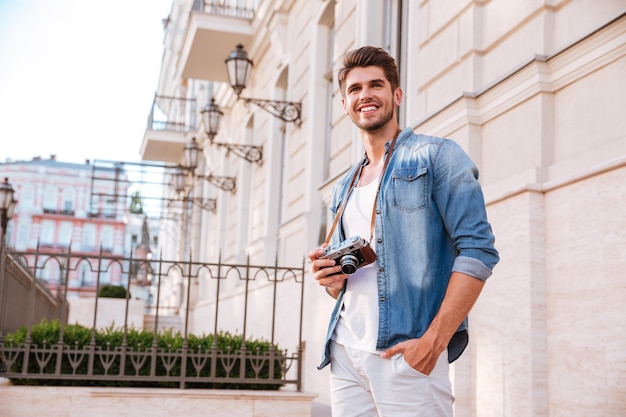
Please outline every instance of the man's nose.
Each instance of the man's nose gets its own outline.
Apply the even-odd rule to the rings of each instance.
[[[370,98],[372,96],[371,91],[372,90],[368,87],[363,87],[360,92],[360,99],[362,100]]]

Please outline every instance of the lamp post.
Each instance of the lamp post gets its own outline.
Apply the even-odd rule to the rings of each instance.
[[[14,198],[14,190],[12,186],[8,181],[8,178],[5,177],[4,182],[0,184],[0,226],[1,230],[0,245],[4,248],[6,238],[5,238],[8,222],[13,216],[15,208],[17,202]]]
[[[199,162],[200,149],[194,137],[192,141],[186,144],[184,150],[184,166],[177,166],[174,170],[172,177],[174,188],[177,194],[182,195],[183,211],[182,215],[183,229],[183,251],[182,256],[183,262],[191,262],[191,221],[193,209],[193,202],[192,197],[194,174]],[[178,294],[177,307],[182,307],[184,300],[185,289],[184,278],[178,285]]]
[[[301,123],[301,102],[295,102],[276,100],[261,99],[245,97],[241,97],[241,93],[246,87],[252,69],[253,63],[248,57],[247,53],[243,48],[243,44],[238,44],[225,61],[227,67],[229,82],[238,98],[243,100],[247,103],[253,103],[278,118],[286,122],[293,122],[299,127]]]
[[[242,91],[246,88],[251,72],[253,64],[242,44],[238,44],[225,61],[230,85],[236,94],[238,100],[243,100],[246,104],[253,103],[265,111],[285,122],[292,122],[297,126],[301,126],[301,102],[261,99],[241,96]],[[201,110],[205,131],[212,145],[224,148],[249,162],[262,164],[262,146],[245,145],[217,142],[213,139],[217,135],[223,113],[212,98],[210,103]]]
[[[211,103],[202,109],[201,111],[205,132],[209,138],[211,144],[220,147],[224,148],[249,162],[261,164],[262,163],[263,151],[262,146],[226,143],[213,141],[218,132],[223,114],[223,113],[215,102],[215,99],[211,98]]]
[[[174,185],[175,189],[178,193],[182,193],[187,186],[188,177],[187,174],[190,173],[193,182],[193,178],[203,179],[209,182],[213,185],[225,191],[234,193],[236,190],[236,178],[227,176],[218,176],[211,173],[207,175],[195,175],[195,169],[198,165],[199,157],[201,150],[197,144],[196,139],[192,137],[192,141],[186,145],[184,152],[185,160],[185,166],[177,166],[174,171]],[[201,201],[199,204],[204,205]]]
[[[185,167],[190,170],[193,175],[198,165],[199,161],[200,149],[197,143],[195,138],[192,138],[192,141],[186,144],[184,151]]]
[[[190,255],[190,230],[191,214],[193,209],[191,197],[191,193],[194,185],[193,183],[195,170],[197,168],[199,160],[200,149],[194,137],[191,142],[187,143],[184,150],[185,167],[191,175],[190,176],[191,184],[186,184],[186,178],[183,178],[183,185],[180,189],[180,178],[176,187],[178,191],[184,190],[185,194],[184,200],[185,204],[185,215],[184,224],[185,228],[184,233],[185,240],[184,251],[184,260],[188,259]]]

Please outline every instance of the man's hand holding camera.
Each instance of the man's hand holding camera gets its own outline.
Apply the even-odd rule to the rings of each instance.
[[[333,298],[337,298],[339,293],[345,284],[345,281],[350,275],[341,273],[341,265],[337,264],[335,260],[326,258],[321,258],[324,254],[324,250],[329,244],[324,244],[319,248],[312,250],[308,255],[311,262],[311,268],[315,278],[319,285],[326,287],[327,291]]]
[[[372,248],[367,241],[359,236],[355,235],[343,241],[330,246],[326,243],[319,248],[310,252],[309,257],[312,263],[312,271],[319,284],[326,287],[330,295],[336,298],[345,284],[345,280],[358,269],[376,261],[376,255]]]

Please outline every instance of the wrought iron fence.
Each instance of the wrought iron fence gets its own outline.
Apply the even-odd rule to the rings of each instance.
[[[48,327],[43,336],[37,332],[41,325],[32,314],[23,316],[22,331],[12,332],[0,326],[0,375],[22,384],[47,380],[59,385],[93,385],[267,389],[276,389],[287,384],[294,384],[297,390],[301,390],[303,297],[304,262],[300,267],[285,267],[274,265],[235,264],[219,261],[211,262],[152,260],[114,257],[101,252],[98,256],[75,254],[68,248],[66,253],[47,253],[40,251],[13,252],[9,255],[35,278],[41,281],[50,270],[50,264],[58,267],[54,286],[57,296],[70,304],[70,317],[73,300],[68,298],[77,283],[71,278],[87,264],[96,277],[92,311],[86,319],[91,325],[83,326],[60,320],[52,332]],[[100,316],[105,301],[96,294],[107,279],[125,287],[132,297],[118,300],[124,305],[123,324],[118,328],[103,322]],[[137,329],[130,319],[133,292],[144,298],[146,314],[150,314],[149,329]],[[9,291],[2,291],[0,299],[2,310],[15,310],[17,301]],[[179,330],[172,327],[165,331],[159,323],[172,315],[176,311],[182,323]],[[185,290],[183,301],[171,305],[170,291]],[[204,323],[202,335],[190,333],[190,323],[195,320]],[[5,268],[0,273],[2,288],[10,276]],[[276,331],[281,323],[288,331]]]

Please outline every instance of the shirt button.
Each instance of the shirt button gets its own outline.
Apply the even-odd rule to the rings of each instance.
[[[380,239],[377,239],[377,243],[382,243],[382,239],[378,238]]]
[[[380,300],[381,302],[385,302],[386,300],[386,298],[385,297],[381,297]]]
[[[382,268],[379,268],[379,272],[384,272],[384,268],[380,267]]]

